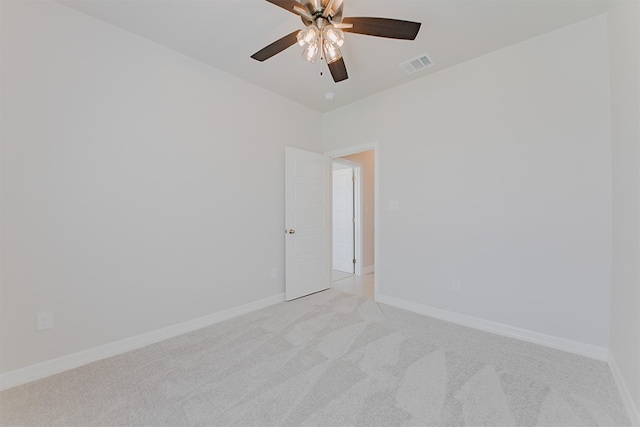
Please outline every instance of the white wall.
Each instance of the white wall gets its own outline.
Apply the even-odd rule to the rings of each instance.
[[[361,170],[362,188],[363,244],[363,268],[369,268],[370,269],[374,267],[375,252],[374,243],[375,217],[375,152],[370,150],[350,155],[342,156],[342,158],[363,164]]]
[[[320,114],[170,50],[52,2],[2,2],[2,241],[1,372],[6,372],[283,293],[284,145],[321,152],[322,141],[306,131],[321,124]],[[36,333],[36,312],[53,311],[54,329]],[[271,266],[278,267],[278,278],[269,278]]]
[[[613,158],[613,264],[610,353],[622,376],[626,387],[635,406],[636,423],[640,423],[637,415],[640,408],[640,3],[636,1],[624,1],[616,0],[610,2],[608,18],[611,82],[612,136]]]
[[[282,293],[283,146],[289,145],[320,152],[322,141],[298,137],[321,122],[319,114],[181,55],[55,3],[2,1],[2,188],[1,373]],[[376,280],[380,294],[602,347],[608,346],[611,255],[611,160],[606,18],[598,17],[465,63],[325,115],[325,151],[380,141],[380,260]],[[623,88],[636,83],[626,71],[636,45],[628,37],[628,8],[610,14],[614,209],[614,247],[611,349],[638,403],[637,317],[640,298],[633,284],[638,240],[624,238],[640,228],[629,216],[638,206],[637,188],[638,162],[628,158],[639,149],[632,143],[635,129]],[[53,310],[55,328],[36,333],[35,313]],[[389,201],[399,200],[401,211],[391,213],[386,207]],[[460,293],[448,289],[453,278],[463,281]],[[294,119],[281,126],[279,111]],[[278,267],[278,279],[269,279],[270,267]],[[635,318],[636,330],[626,327]]]
[[[599,16],[484,56],[336,110],[324,115],[325,153],[375,141],[379,142],[379,241],[376,278],[377,294],[601,348],[608,347],[611,268],[611,151],[606,16]],[[451,279],[461,280],[461,292],[451,291]],[[389,211],[389,201],[399,201],[400,211]]]

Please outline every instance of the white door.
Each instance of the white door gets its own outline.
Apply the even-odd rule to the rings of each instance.
[[[330,288],[331,272],[331,261],[330,234],[331,230],[330,211],[331,184],[330,180],[331,164],[328,156],[286,147],[285,153],[285,296],[287,301]]]
[[[333,269],[336,270],[353,274],[355,266],[354,261],[355,257],[354,244],[354,203],[353,168],[349,167],[333,170]]]

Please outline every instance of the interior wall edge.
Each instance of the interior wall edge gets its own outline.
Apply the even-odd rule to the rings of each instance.
[[[640,412],[635,404],[627,384],[615,360],[614,354],[610,353],[607,362],[615,382],[621,395],[622,400],[626,409],[631,422],[634,427],[640,427]]]
[[[160,329],[79,352],[0,374],[0,391],[8,389],[60,373],[94,362],[118,355],[153,344],[190,332],[274,305],[285,301],[283,292],[270,297],[208,315]]]
[[[363,268],[362,274],[364,275],[368,274],[375,273],[375,265],[372,265],[364,267]]]
[[[376,294],[376,302],[392,306],[445,321],[499,335],[524,341],[606,362],[609,357],[609,349],[602,347],[575,341],[560,337],[544,334],[507,325],[467,315],[457,313],[381,294]]]

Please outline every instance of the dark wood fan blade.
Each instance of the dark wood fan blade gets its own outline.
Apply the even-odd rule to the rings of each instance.
[[[353,28],[346,28],[342,31],[353,33],[381,37],[397,39],[411,40],[415,39],[422,23],[384,18],[362,17],[349,17],[343,19],[342,22],[348,24],[353,24]]]
[[[266,0],[269,2],[282,8],[287,10],[292,13],[297,14],[299,14],[293,10],[296,7],[305,7],[302,4],[294,0]]]
[[[264,61],[281,52],[293,45],[297,43],[297,35],[300,30],[297,30],[270,44],[254,54],[250,57],[261,62]]]
[[[343,58],[342,58],[328,65],[333,78],[335,83],[348,79],[347,69]]]

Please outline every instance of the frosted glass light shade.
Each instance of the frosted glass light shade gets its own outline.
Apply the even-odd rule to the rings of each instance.
[[[314,25],[309,25],[304,29],[300,31],[297,35],[297,41],[300,46],[310,45],[315,42],[318,38],[320,34],[320,30]]]
[[[344,34],[342,30],[336,28],[332,25],[327,25],[323,30],[323,36],[325,40],[339,47],[343,46],[344,40]]]
[[[340,59],[342,55],[338,45],[330,42],[328,40],[324,40],[323,47],[325,58],[328,65]]]
[[[317,59],[319,50],[319,40],[317,39],[310,44],[306,46],[302,54],[305,59],[310,62],[315,63]]]

